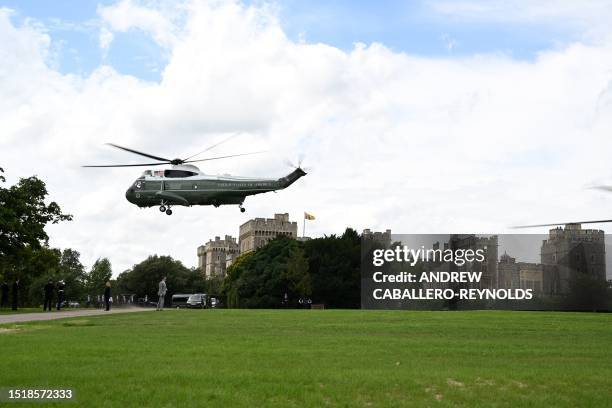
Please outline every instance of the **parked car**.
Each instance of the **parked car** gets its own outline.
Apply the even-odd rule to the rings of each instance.
[[[193,294],[188,298],[186,306],[188,308],[198,308],[203,309],[207,307],[207,295],[205,294]]]
[[[220,308],[222,307],[222,303],[221,302],[218,298],[212,297],[210,299],[210,307],[213,308]]]
[[[172,296],[172,307],[175,308],[186,308],[187,306],[187,302],[189,298],[193,294],[176,294]]]
[[[156,307],[158,302],[150,300],[147,298],[138,298],[136,304],[142,307]]]

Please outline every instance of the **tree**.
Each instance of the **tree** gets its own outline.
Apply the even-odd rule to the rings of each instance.
[[[308,268],[308,261],[305,256],[304,250],[301,246],[297,246],[291,249],[289,258],[287,262],[286,272],[283,277],[287,284],[287,290],[286,292],[291,299],[308,298],[312,294],[311,280]]]
[[[312,283],[312,299],[314,303],[324,303],[326,307],[341,308],[359,308],[361,303],[360,295],[361,281],[361,242],[359,233],[348,227],[340,238],[333,235],[315,239],[305,242],[304,248],[309,264],[309,272]]]
[[[106,258],[98,258],[94,263],[90,272],[87,277],[87,290],[89,294],[94,296],[103,294],[106,282],[110,280],[112,276],[112,269],[110,261]]]
[[[304,257],[303,243],[283,236],[279,236],[257,251],[240,256],[228,269],[223,288],[223,293],[226,297],[226,302],[229,307],[264,308],[274,308],[283,306],[285,292],[290,306],[297,306],[299,299],[308,296],[311,290],[307,259]]]
[[[47,192],[45,183],[36,177],[21,178],[18,183],[8,188],[0,184],[0,272],[5,280],[20,279],[20,299],[22,304],[35,303],[40,299],[39,283],[64,272],[67,277],[75,277],[77,284],[81,278],[78,269],[78,253],[67,250],[63,252],[48,247],[48,237],[44,229],[49,223],[55,224],[61,221],[71,220],[72,216],[63,214],[58,204],[54,202],[46,203]],[[5,170],[0,167],[0,183],[5,183],[6,179],[2,174]],[[77,290],[79,285],[74,285]]]
[[[24,303],[29,303],[33,305],[38,305],[42,303],[44,286],[50,278],[55,283],[62,279],[65,283],[65,298],[68,300],[79,300],[83,298],[84,294],[86,276],[84,271],[84,267],[80,261],[80,255],[78,251],[71,249],[61,250],[44,246],[38,249],[33,249],[29,248],[21,253],[27,256],[23,261],[22,277],[21,282],[24,289],[27,288],[28,297],[24,297]]]
[[[152,255],[140,263],[133,266],[132,269],[122,272],[117,279],[117,286],[122,290],[136,295],[142,299],[145,295],[152,299],[157,298],[158,286],[159,282],[163,276],[167,276],[167,282],[168,290],[166,298],[171,299],[172,294],[179,293],[194,293],[194,282],[197,282],[199,271],[187,268],[179,261],[174,259],[169,256],[164,256]]]
[[[248,266],[253,262],[251,258],[255,256],[255,252],[248,252],[238,256],[230,266],[226,269],[226,275],[221,287],[221,293],[226,299],[227,308],[240,308],[240,303],[238,293],[238,283],[243,272],[246,271]]]
[[[609,305],[610,297],[610,291],[608,288],[608,282],[604,279],[585,273],[575,272],[570,276],[569,283],[569,293],[565,300],[566,305],[565,308],[569,310],[593,311],[602,310],[606,310]]]
[[[27,248],[22,251],[21,267],[19,273],[21,277],[20,282],[20,286],[22,289],[22,294],[20,294],[23,304],[40,305],[43,300],[43,289],[48,280],[51,279],[55,282],[58,278],[61,260],[61,251],[57,249],[44,246],[37,249]]]
[[[63,214],[57,202],[44,203],[48,193],[44,182],[35,177],[23,178],[15,185],[8,188],[0,187],[0,257],[5,263],[9,257],[14,263],[23,250],[28,247],[36,249],[48,242],[48,237],[43,227],[50,223],[55,224],[59,222],[72,219],[71,215]],[[1,176],[0,182],[5,182],[5,178]]]
[[[198,283],[202,282],[201,283],[202,290],[200,292],[205,293],[211,296],[218,296],[222,293],[223,287],[224,278],[217,276],[213,276],[207,279],[205,279],[202,273],[198,273],[199,278]],[[197,287],[200,287],[199,283]]]
[[[265,308],[275,308],[284,304],[284,296],[286,292],[289,306],[298,306],[299,299],[311,297],[314,303],[325,303],[327,307],[360,308],[360,286],[361,242],[359,234],[348,228],[340,238],[334,235],[303,242],[281,237],[272,240],[265,246],[255,251],[239,256],[228,269],[223,285],[223,291],[228,307]]]

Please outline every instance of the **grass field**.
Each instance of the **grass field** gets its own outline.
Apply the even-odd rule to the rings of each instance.
[[[245,406],[503,406],[612,406],[612,314],[520,312],[429,312],[218,310],[167,310],[163,311],[78,318],[5,326],[0,332],[0,387],[74,388],[79,406],[147,406]]]

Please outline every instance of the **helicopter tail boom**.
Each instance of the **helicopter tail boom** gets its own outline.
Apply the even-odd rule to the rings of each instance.
[[[286,176],[278,179],[279,185],[280,183],[280,188],[283,189],[288,187],[300,178],[306,175],[307,174],[304,170],[299,167],[292,172]]]

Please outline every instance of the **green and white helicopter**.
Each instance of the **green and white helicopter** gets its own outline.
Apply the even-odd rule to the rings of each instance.
[[[212,205],[216,207],[223,205],[238,205],[241,212],[245,211],[243,204],[247,196],[285,189],[307,173],[298,165],[292,173],[278,179],[266,178],[241,177],[228,175],[206,175],[191,163],[200,162],[256,154],[261,152],[246,153],[192,160],[196,156],[203,153],[228,140],[227,139],[185,159],[169,159],[152,155],[110,143],[107,145],[158,161],[151,163],[104,165],[90,165],[81,167],[137,167],[167,165],[171,165],[171,169],[157,170],[145,170],[142,174],[126,191],[126,199],[140,208],[158,206],[161,212],[171,215],[173,205],[187,206],[202,205]]]

